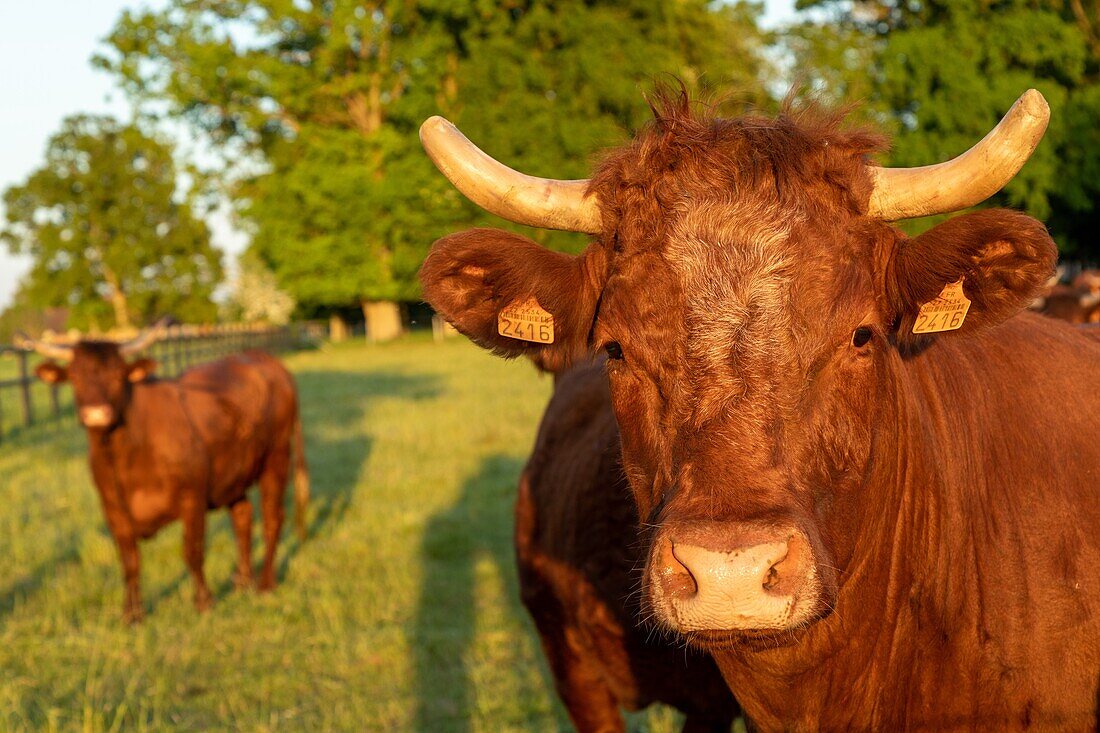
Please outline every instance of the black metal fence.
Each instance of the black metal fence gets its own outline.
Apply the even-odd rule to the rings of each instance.
[[[173,377],[193,365],[250,349],[261,349],[275,354],[298,349],[317,343],[326,336],[324,324],[306,322],[277,327],[230,324],[211,326],[175,326],[167,328],[165,336],[146,349],[145,354],[158,362],[157,372],[160,376]],[[71,390],[65,385],[48,385],[37,379],[34,370],[44,359],[36,353],[22,350],[9,345],[0,345],[0,442],[32,426],[52,423],[60,424],[73,415]]]

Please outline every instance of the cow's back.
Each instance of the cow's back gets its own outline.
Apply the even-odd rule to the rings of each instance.
[[[659,632],[641,625],[638,603],[643,560],[635,505],[621,467],[619,436],[602,363],[584,365],[560,376],[542,421],[534,450],[523,474],[516,510],[517,556],[524,602],[537,621],[570,629],[567,635],[572,652],[587,655],[600,664],[603,681],[612,689],[619,704],[633,710],[657,700],[714,719],[733,719],[735,704],[711,657],[665,640]],[[562,650],[546,650],[552,658]]]
[[[293,379],[286,369],[277,359],[262,351],[248,351],[191,368],[180,375],[177,382],[190,419],[207,450],[212,469],[213,483],[210,502],[216,506],[226,502],[228,494],[240,493],[257,479],[267,456],[272,449],[289,443],[297,413],[297,394]]]

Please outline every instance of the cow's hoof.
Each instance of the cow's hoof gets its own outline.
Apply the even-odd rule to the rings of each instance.
[[[141,624],[145,616],[144,609],[140,606],[134,607],[126,606],[123,611],[123,622],[130,626],[135,626]]]
[[[234,586],[237,591],[244,592],[248,592],[254,590],[256,586],[254,579],[250,576],[243,576],[238,574],[234,576]]]
[[[276,583],[274,578],[262,578],[258,586],[259,592],[264,593],[272,591],[275,587]]]
[[[197,611],[201,613],[209,610],[213,605],[213,599],[208,590],[204,593],[197,593],[194,599],[194,604]]]

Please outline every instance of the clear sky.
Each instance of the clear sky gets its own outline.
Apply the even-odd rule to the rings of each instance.
[[[120,117],[128,116],[128,106],[107,75],[90,68],[89,60],[124,8],[151,4],[137,0],[0,0],[0,97],[4,102],[0,119],[0,191],[22,180],[41,163],[48,137],[56,131],[63,117],[79,112],[110,113]],[[19,278],[29,266],[25,258],[13,257],[0,245],[0,308],[7,306]],[[774,25],[792,19],[794,0],[766,0],[765,24]],[[215,244],[233,254],[242,248],[244,239],[234,234],[224,222],[214,222]]]

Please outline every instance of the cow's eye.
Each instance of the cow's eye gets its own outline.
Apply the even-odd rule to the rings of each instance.
[[[617,342],[612,341],[605,344],[604,348],[609,358],[613,360],[623,360],[623,353],[621,345]]]
[[[867,344],[873,338],[873,331],[870,327],[864,326],[856,328],[853,334],[852,341],[853,347],[860,348]]]

